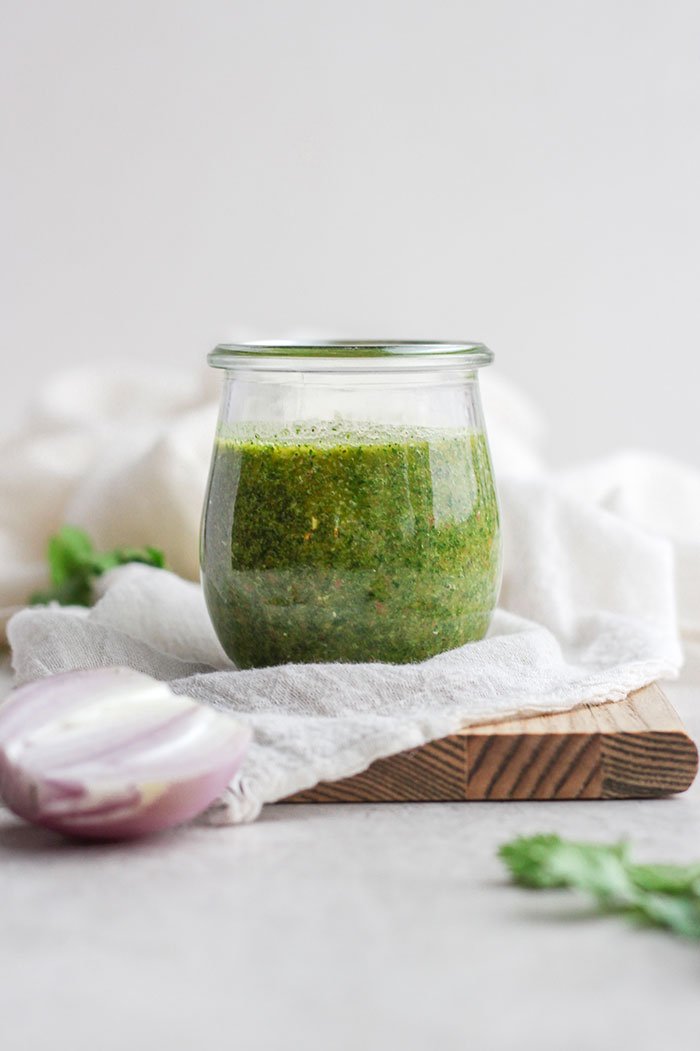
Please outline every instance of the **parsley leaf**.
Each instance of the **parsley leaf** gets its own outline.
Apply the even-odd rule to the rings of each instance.
[[[662,864],[652,865],[633,865],[631,870],[635,884],[642,889],[653,892],[662,892],[676,894],[682,894],[690,892],[700,895],[700,862],[686,866]]]
[[[34,605],[56,602],[62,605],[90,605],[93,598],[93,585],[95,578],[108,570],[129,562],[138,562],[161,568],[166,564],[163,553],[154,547],[134,548],[121,548],[106,552],[97,552],[86,532],[74,526],[65,526],[49,540],[47,550],[50,580],[50,588],[31,595],[29,602]]]
[[[499,854],[517,884],[536,889],[571,888],[589,894],[601,911],[621,913],[646,924],[665,928],[686,937],[700,939],[700,865],[634,864],[630,859],[627,844],[596,844],[567,841],[556,835],[538,835],[519,838],[500,847]]]

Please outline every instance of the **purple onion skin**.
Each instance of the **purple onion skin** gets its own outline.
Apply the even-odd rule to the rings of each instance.
[[[11,810],[24,820],[68,835],[97,840],[125,839],[154,833],[189,820],[203,811],[224,791],[241,766],[250,740],[250,731],[229,716],[172,693],[166,685],[129,669],[103,669],[56,675],[16,690],[0,708],[0,795]]]

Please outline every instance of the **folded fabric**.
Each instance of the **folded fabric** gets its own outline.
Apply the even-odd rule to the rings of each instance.
[[[595,504],[655,535],[667,537],[674,547],[676,592],[680,630],[688,652],[692,652],[696,660],[700,657],[700,472],[688,465],[654,453],[627,451],[588,463],[559,474],[556,479],[563,489],[581,500]]]
[[[262,805],[318,783],[356,774],[378,758],[426,743],[470,724],[521,714],[564,710],[581,703],[617,699],[659,677],[676,675],[681,662],[676,622],[670,543],[648,536],[609,513],[567,497],[547,480],[511,480],[502,486],[506,556],[504,608],[497,612],[488,638],[420,663],[407,665],[363,664],[290,665],[239,672],[227,661],[212,631],[200,587],[165,571],[134,565],[115,570],[103,582],[103,596],[92,609],[34,608],[18,613],[8,625],[14,665],[19,683],[73,668],[126,665],[169,681],[174,690],[231,711],[254,728],[254,741],[241,775],[207,815],[214,824],[254,819]]]

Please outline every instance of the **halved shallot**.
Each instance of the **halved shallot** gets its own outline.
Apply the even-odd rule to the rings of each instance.
[[[63,673],[40,680],[15,690],[0,707],[0,795],[9,808],[25,820],[75,836],[106,839],[128,838],[154,832],[191,819],[205,809],[226,787],[240,767],[250,739],[250,731],[232,717],[176,694],[164,683],[125,667]]]

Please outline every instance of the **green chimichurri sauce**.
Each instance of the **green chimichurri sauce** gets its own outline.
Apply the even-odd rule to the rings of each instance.
[[[485,435],[456,429],[400,428],[308,423],[280,432],[249,428],[217,439],[202,537],[203,588],[213,624],[227,654],[242,668],[311,661],[379,661],[397,663],[417,661],[484,636],[496,601],[500,577],[500,537],[498,507]]]

